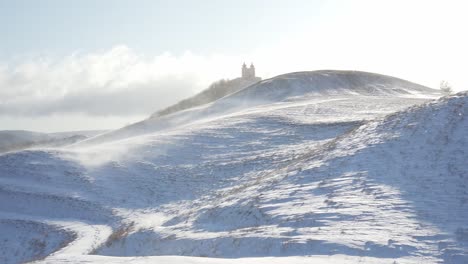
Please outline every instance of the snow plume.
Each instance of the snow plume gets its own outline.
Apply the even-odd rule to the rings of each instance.
[[[106,145],[102,145],[98,147],[77,148],[70,151],[64,152],[63,157],[77,162],[82,165],[88,168],[96,168],[101,166],[107,164],[112,161],[116,164],[120,161],[127,157],[132,157],[135,152],[130,150],[130,148],[121,144],[119,145],[112,145],[108,144]]]
[[[119,166],[118,164],[133,161],[140,161],[144,155],[144,146],[155,144],[156,139],[150,140],[145,137],[134,138],[129,139],[107,144],[91,145],[72,145],[67,150],[63,149],[63,158],[73,160],[86,167],[96,169],[106,165]],[[152,153],[155,157],[165,154],[166,150],[165,148],[158,148],[157,150],[153,150]]]
[[[75,54],[59,59],[53,59],[49,57],[42,57],[23,60],[18,63],[0,63],[0,117],[23,117],[35,118],[63,114],[74,115],[78,114],[96,117],[116,116],[123,117],[127,116],[148,115],[157,110],[176,102],[205,88],[215,79],[225,77],[226,72],[233,72],[223,67],[230,58],[215,55],[209,56],[200,56],[187,52],[177,56],[167,53],[152,57],[138,54],[126,46],[120,45],[101,53]],[[231,67],[239,65],[233,62]]]

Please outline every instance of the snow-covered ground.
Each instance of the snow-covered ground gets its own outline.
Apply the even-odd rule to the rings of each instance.
[[[284,75],[264,81],[210,104],[137,124],[69,147],[8,153],[0,156],[0,245],[5,245],[1,261],[8,263],[41,259],[45,263],[375,263],[468,263],[468,148],[467,93],[439,99],[436,91],[391,77],[354,72],[322,71]]]

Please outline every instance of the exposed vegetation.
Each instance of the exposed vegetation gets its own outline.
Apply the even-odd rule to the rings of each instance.
[[[158,117],[168,115],[180,111],[195,107],[215,101],[225,96],[236,92],[259,81],[260,78],[249,79],[237,78],[232,80],[222,79],[211,84],[208,88],[197,94],[187,99],[185,99],[171,106],[159,111],[155,113],[152,117]]]

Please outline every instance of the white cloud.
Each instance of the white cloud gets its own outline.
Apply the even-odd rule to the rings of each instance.
[[[49,58],[38,58],[15,65],[5,65],[0,68],[0,115],[39,116],[45,116],[53,114],[74,113],[97,116],[118,116],[150,114],[156,110],[171,104],[208,86],[211,82],[224,77],[231,70],[227,63],[232,62],[232,57],[217,55],[203,57],[187,52],[179,56],[175,56],[167,53],[154,57],[150,57],[138,54],[126,46],[120,45],[102,53],[84,54],[74,54],[59,60],[53,60]],[[231,66],[238,67],[239,62],[233,62]]]

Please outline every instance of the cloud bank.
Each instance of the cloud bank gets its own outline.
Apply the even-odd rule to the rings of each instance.
[[[230,71],[222,67],[214,67],[214,65],[225,65],[226,57],[216,55],[208,57],[197,56],[189,52],[176,56],[166,53],[159,56],[151,57],[140,55],[126,46],[120,45],[102,53],[80,54],[76,53],[64,58],[57,60],[42,57],[33,59],[13,65],[6,64],[0,67],[0,115],[35,117],[57,114],[80,114],[94,116],[125,116],[146,115],[186,97],[208,86],[210,82],[223,77],[223,71]],[[218,68],[213,73],[213,68]]]

